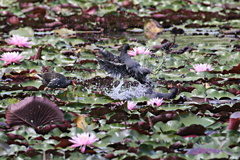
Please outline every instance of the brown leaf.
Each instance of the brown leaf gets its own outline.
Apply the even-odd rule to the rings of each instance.
[[[163,28],[157,21],[153,20],[149,20],[144,26],[145,34],[148,39],[153,39],[157,38],[158,35],[163,32]]]
[[[240,64],[237,64],[239,65],[234,67],[230,70],[228,71],[231,73],[240,73]]]
[[[205,135],[206,128],[201,125],[193,124],[192,125],[185,127],[179,129],[176,134],[181,136],[194,135]]]
[[[67,139],[61,139],[57,145],[56,144],[55,148],[60,147],[64,148],[70,146],[72,143]]]
[[[85,131],[86,129],[87,124],[85,120],[85,117],[86,119],[87,115],[78,115],[73,121],[76,123],[78,128],[80,128]]]
[[[15,104],[12,104],[7,106],[6,117],[6,123],[10,125],[8,126],[20,125],[24,125],[31,126],[35,128],[46,125],[47,124],[52,124],[58,122],[63,122],[64,120],[64,116],[62,112],[55,103],[54,103],[49,100],[42,97],[37,97],[33,96],[31,97],[27,97],[23,100]]]

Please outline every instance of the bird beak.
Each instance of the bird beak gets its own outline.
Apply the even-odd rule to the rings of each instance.
[[[173,85],[168,85],[168,88],[173,88]]]
[[[75,81],[72,81],[72,85],[76,86]]]

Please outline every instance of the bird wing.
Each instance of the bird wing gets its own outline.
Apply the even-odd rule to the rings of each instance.
[[[135,60],[130,57],[126,52],[122,52],[120,56],[121,60],[122,63],[126,65],[126,70],[127,68],[128,75],[134,78],[139,81],[139,82],[143,84],[146,83],[147,79],[146,75],[152,72],[150,70],[146,68],[142,68],[140,64]]]
[[[115,62],[119,62],[119,57],[110,52],[106,50],[101,50],[100,49],[99,54],[100,52],[105,60]]]
[[[58,78],[63,78],[64,79],[65,78],[62,74],[53,72],[46,72],[48,73],[41,74],[39,73],[37,74],[38,78],[42,80],[43,85],[48,86],[48,85],[53,79]]]
[[[104,61],[99,59],[98,60],[100,67],[100,69],[104,70],[110,74],[114,77],[120,78],[124,78],[129,77],[128,72],[126,68],[126,65],[120,63],[116,63],[108,61]]]
[[[141,83],[143,84],[147,82],[147,74],[151,73],[151,70],[150,70],[146,68],[144,68],[137,66],[138,67],[128,68],[127,67],[128,74],[132,77],[137,80]]]
[[[140,64],[129,56],[127,53],[124,52],[120,54],[119,58],[121,62],[121,63],[126,64],[126,66],[131,68],[132,67],[140,66]]]
[[[43,85],[47,86],[51,80],[51,79],[44,77],[44,74],[42,74],[38,73],[37,75],[40,80],[41,80]]]

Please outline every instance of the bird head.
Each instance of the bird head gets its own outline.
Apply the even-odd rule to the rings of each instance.
[[[125,52],[126,52],[126,51],[131,49],[129,45],[130,44],[124,44],[122,48],[122,51]]]

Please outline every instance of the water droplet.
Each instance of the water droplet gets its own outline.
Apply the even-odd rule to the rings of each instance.
[[[127,88],[125,87],[123,87],[123,81],[120,81],[119,85],[109,90],[106,90],[106,94],[112,98],[114,99],[127,100],[131,99],[135,97],[139,97],[144,96],[146,91],[147,91],[147,87],[145,85],[141,84],[140,84],[136,86],[131,86]]]

